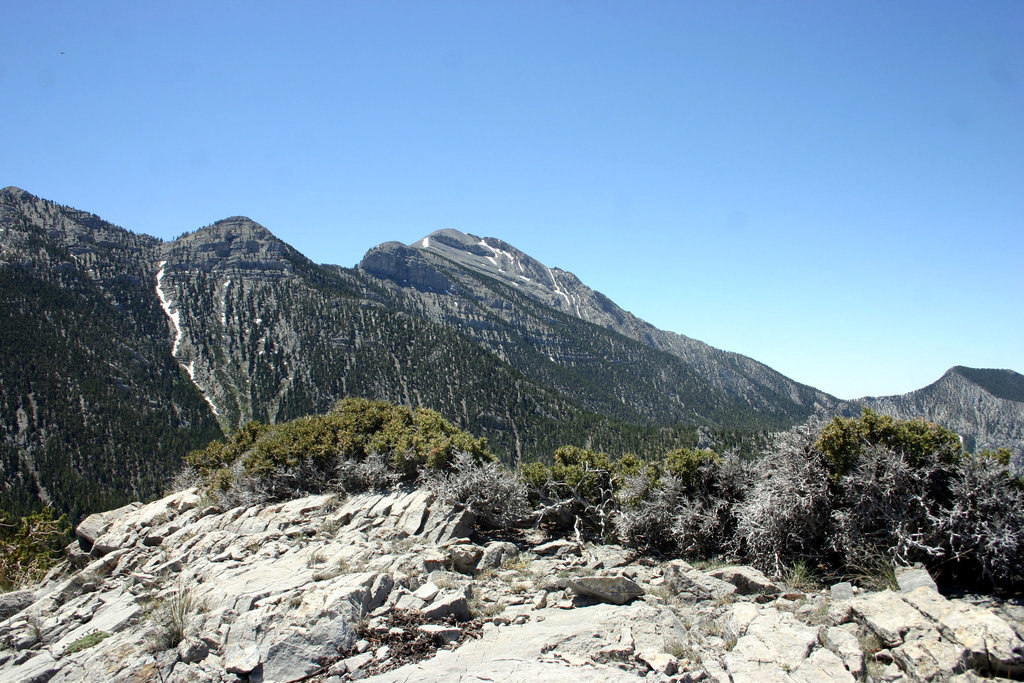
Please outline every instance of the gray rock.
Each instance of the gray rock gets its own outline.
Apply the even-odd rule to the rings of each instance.
[[[901,645],[891,650],[894,661],[914,680],[932,681],[936,679],[941,680],[951,674],[963,673],[967,667],[967,652],[964,647],[951,643],[940,638],[937,632],[929,632],[918,638],[909,639]]]
[[[35,593],[29,590],[19,590],[6,593],[0,593],[0,620],[6,619],[18,613],[35,602],[36,598]]]
[[[857,597],[847,603],[856,619],[876,635],[886,647],[895,647],[902,644],[904,634],[913,629],[920,631],[931,631],[931,624],[921,613],[903,600],[899,594],[887,590]]]
[[[604,602],[619,605],[623,605],[645,594],[644,589],[630,579],[619,576],[610,577],[606,576],[588,576],[566,579],[566,585],[578,595],[591,597]]]
[[[1008,624],[989,610],[958,600],[949,600],[926,587],[921,587],[903,595],[904,600],[936,623],[942,635],[966,648],[971,665],[983,671],[990,671],[1013,675],[1024,673],[1024,642]]]
[[[419,631],[426,634],[431,637],[438,639],[446,643],[458,641],[461,637],[462,633],[461,629],[455,627],[433,624],[426,624],[418,627]]]
[[[4,672],[1,680],[22,683],[46,683],[58,673],[58,662],[47,652],[42,652],[11,668]]]
[[[896,567],[895,573],[898,586],[903,593],[908,593],[920,587],[925,587],[938,593],[937,585],[927,570],[919,567]]]
[[[774,583],[758,570],[748,566],[727,566],[708,572],[708,576],[727,582],[736,587],[736,592],[741,595],[775,595],[781,593],[780,587]]]
[[[446,593],[438,596],[435,600],[422,610],[425,616],[432,619],[442,618],[448,616],[452,616],[461,621],[467,621],[471,619],[468,602],[464,594],[460,593]]]
[[[200,662],[208,656],[209,652],[209,648],[208,644],[199,639],[191,637],[187,637],[179,643],[177,650],[178,660],[187,663],[193,663]]]
[[[476,571],[478,565],[483,555],[484,550],[481,546],[473,544],[459,545],[452,546],[449,550],[449,555],[453,568],[457,571],[464,574],[471,574]]]
[[[541,556],[548,556],[563,557],[569,555],[580,555],[580,550],[579,545],[571,541],[563,539],[557,539],[555,540],[538,545],[533,548],[533,552]]]
[[[848,582],[840,582],[831,586],[830,591],[830,596],[833,601],[852,600],[855,596],[852,583]]]
[[[494,541],[486,545],[478,566],[482,569],[491,568],[499,568],[507,560],[511,561],[518,557],[519,553],[518,549],[513,543],[500,541]]]
[[[586,552],[589,557],[587,567],[592,570],[603,569],[611,569],[623,567],[632,562],[636,555],[633,551],[625,549],[617,545],[587,545]]]
[[[356,642],[355,634],[345,618],[338,617],[328,622],[317,625],[307,633],[292,630],[281,640],[271,645],[266,654],[263,665],[263,679],[265,683],[285,683],[298,679],[319,669],[325,660],[350,647]]]
[[[677,593],[689,593],[699,600],[721,598],[734,594],[737,590],[736,586],[701,572],[682,560],[674,560],[667,563],[664,568],[664,575],[665,585]]]

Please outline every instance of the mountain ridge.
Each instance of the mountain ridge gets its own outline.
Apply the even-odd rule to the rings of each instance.
[[[316,264],[263,226],[243,216],[228,217],[168,242],[109,224],[98,217],[9,187],[0,191],[0,274],[7,282],[0,309],[7,322],[2,347],[9,361],[0,379],[0,461],[3,465],[3,491],[22,509],[47,491],[51,479],[66,496],[100,463],[117,471],[103,475],[105,490],[120,489],[145,499],[185,451],[254,419],[272,422],[324,411],[340,397],[352,395],[435,409],[460,427],[487,438],[506,459],[549,458],[555,447],[570,442],[600,450],[654,454],[682,444],[734,448],[745,433],[782,429],[817,415],[857,413],[862,405],[908,417],[947,421],[980,447],[1007,447],[1024,454],[1022,405],[987,391],[1016,396],[1018,375],[962,368],[940,387],[901,401],[888,396],[849,403],[789,379],[757,361],[657,328],[633,316],[568,272],[542,264],[504,241],[452,230],[436,231],[409,246],[391,241],[371,248],[356,269]],[[98,493],[81,509],[95,510],[127,501]],[[71,354],[60,368],[39,353],[59,347]],[[87,424],[88,447],[60,425]],[[159,424],[140,436],[135,430],[152,418]],[[115,409],[102,404],[128,391]],[[96,418],[101,408],[111,413],[108,424]],[[119,456],[120,442],[136,444]]]

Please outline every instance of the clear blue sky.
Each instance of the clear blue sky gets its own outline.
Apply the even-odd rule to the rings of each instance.
[[[10,184],[99,215],[127,228],[169,239],[230,215],[247,214],[316,261],[352,266],[373,245],[388,240],[410,242],[445,226],[503,239],[548,264],[568,270],[627,309],[659,326],[753,357],[792,377],[844,398],[905,392],[928,384],[953,364],[1024,369],[1024,1],[966,2],[597,2],[133,2],[6,2],[0,22],[0,186]]]

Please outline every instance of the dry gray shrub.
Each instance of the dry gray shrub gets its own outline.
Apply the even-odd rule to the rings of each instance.
[[[947,498],[950,473],[935,458],[914,463],[901,452],[881,446],[866,446],[864,453],[850,472],[839,480],[841,499],[832,516],[836,528],[830,545],[845,561],[846,565],[863,566],[881,557],[896,565],[908,565],[918,561],[934,567],[937,560],[947,554],[940,537],[937,517],[939,505]]]
[[[984,580],[995,585],[1010,586],[1024,585],[1024,567],[1020,564],[1024,554],[1024,489],[1007,466],[990,457],[967,458],[957,465],[955,477],[950,486],[950,501],[942,510],[937,523],[957,562],[965,566],[967,572],[975,571]]]
[[[424,470],[420,482],[442,499],[473,512],[483,524],[492,528],[500,529],[512,527],[527,517],[529,510],[526,486],[517,474],[499,462],[493,461],[480,464],[472,454],[462,452],[455,455],[450,471]]]
[[[830,528],[830,513],[833,502],[829,474],[822,456],[814,446],[818,431],[811,426],[802,426],[776,436],[770,449],[755,463],[752,471],[754,482],[745,499],[735,507],[737,550],[753,565],[776,576],[780,576],[798,559],[815,560],[821,557]]]
[[[615,531],[620,541],[627,546],[650,552],[672,553],[677,550],[676,540],[672,532],[673,521],[683,493],[683,488],[679,479],[670,475],[663,476],[660,482],[655,482],[645,473],[628,479],[620,493],[621,507],[614,518]]]
[[[622,543],[641,550],[703,558],[724,556],[732,549],[735,527],[734,506],[745,497],[749,484],[749,469],[733,454],[705,460],[684,478],[666,474],[654,482],[645,474],[632,478],[619,494],[621,506],[615,518],[616,533]]]
[[[335,468],[333,486],[348,493],[356,493],[366,491],[390,490],[401,480],[401,474],[390,467],[385,457],[378,453],[372,453],[363,459],[350,458],[340,459]]]

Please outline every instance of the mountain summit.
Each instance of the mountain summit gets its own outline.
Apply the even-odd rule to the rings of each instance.
[[[74,516],[153,496],[177,468],[183,454],[252,421],[272,423],[326,411],[341,397],[358,396],[436,410],[459,427],[487,439],[492,451],[508,459],[549,459],[559,445],[574,444],[608,452],[658,456],[678,446],[736,448],[755,433],[784,429],[817,414],[855,414],[863,404],[904,417],[920,416],[949,425],[978,447],[1008,447],[1024,453],[1020,374],[956,367],[937,383],[903,397],[871,398],[849,403],[794,381],[756,361],[653,326],[627,312],[568,272],[542,263],[502,240],[450,230],[437,231],[410,245],[389,241],[370,250],[356,269],[317,265],[249,218],[233,216],[168,242],[117,227],[90,213],[59,205],[10,186],[0,191],[0,486],[9,512],[24,512],[52,500]]]

